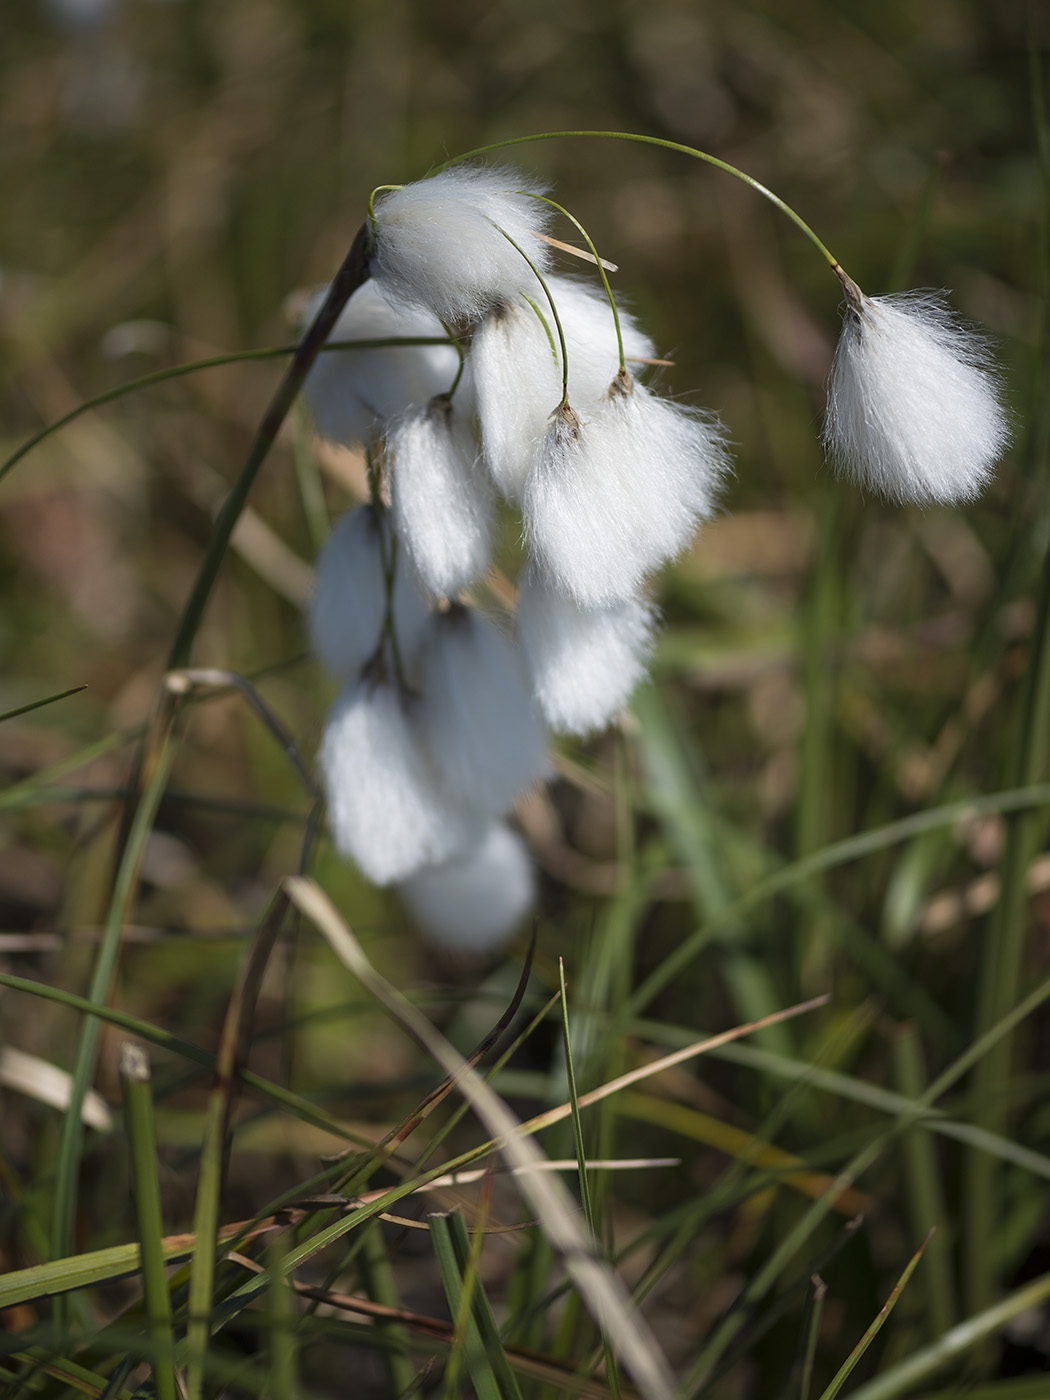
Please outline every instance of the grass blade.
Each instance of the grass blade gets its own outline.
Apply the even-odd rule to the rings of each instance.
[[[191,1400],[199,1400],[203,1389],[204,1366],[210,1332],[219,1206],[228,1149],[228,1134],[239,1065],[245,1057],[251,1019],[269,957],[279,933],[289,904],[284,894],[276,896],[262,923],[227,1008],[217,1054],[215,1080],[207,1106],[194,1218],[195,1246],[192,1259],[188,1303],[186,1396]]]
[[[165,1266],[161,1204],[156,1158],[156,1139],[149,1062],[142,1048],[127,1042],[122,1046],[120,1067],[131,1156],[136,1214],[138,1222],[145,1304],[153,1350],[153,1370],[157,1400],[176,1400],[176,1381],[173,1367],[174,1345],[171,1305]]]
[[[147,775],[119,866],[102,939],[99,946],[88,995],[90,1002],[103,1003],[107,998],[119,951],[121,932],[135,896],[141,861],[174,757],[172,737],[177,700],[164,689],[149,744],[144,771]],[[82,1027],[75,1055],[69,1106],[65,1117],[58,1152],[50,1242],[53,1259],[71,1253],[83,1139],[82,1106],[88,1088],[94,1076],[103,1022],[89,1014]],[[56,1303],[56,1322],[61,1326],[65,1310]]]
[[[434,1213],[428,1219],[432,1242],[439,1267],[442,1283],[454,1323],[454,1331],[452,1349],[446,1366],[444,1391],[445,1397],[454,1397],[459,1393],[458,1386],[461,1369],[465,1371],[480,1400],[501,1400],[500,1391],[473,1313],[473,1288],[466,1285],[462,1269],[453,1246],[448,1216]],[[474,1284],[476,1274],[469,1281]]]
[[[931,1230],[909,1262],[886,1302],[863,1336],[822,1394],[819,1400],[834,1400],[843,1385],[857,1365],[888,1318],[917,1266],[933,1234]]]
[[[56,702],[87,689],[86,684],[73,687],[64,691],[28,703],[10,710],[0,715],[0,722],[28,713]]]

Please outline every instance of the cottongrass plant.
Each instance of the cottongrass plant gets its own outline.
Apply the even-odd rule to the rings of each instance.
[[[713,414],[664,397],[641,377],[655,356],[653,341],[613,297],[603,261],[575,219],[601,280],[584,281],[554,270],[551,225],[557,207],[539,184],[510,169],[454,161],[428,179],[374,191],[365,232],[364,276],[335,325],[334,334],[388,334],[397,346],[320,358],[304,385],[319,433],[366,451],[373,503],[339,523],[321,558],[310,623],[314,649],[345,687],[327,727],[320,755],[334,844],[378,884],[398,884],[419,925],[450,936],[448,909],[463,921],[463,941],[478,950],[511,934],[530,881],[511,877],[506,902],[484,897],[503,860],[522,859],[502,822],[518,798],[547,774],[544,730],[586,737],[615,719],[644,673],[658,618],[644,591],[651,575],[680,553],[715,510],[730,467],[726,434]],[[931,294],[867,297],[801,219],[750,177],[713,160],[772,199],[818,247],[846,291],[845,317],[829,383],[824,440],[829,457],[849,478],[898,502],[951,503],[972,498],[985,484],[1009,437],[999,383],[985,343]],[[517,513],[526,554],[516,620],[479,613],[503,507]],[[443,328],[449,344],[409,346]]]
[[[898,1024],[899,1093],[857,1076],[823,1029],[824,1065],[728,1043],[816,1009],[823,998],[784,1011],[759,1008],[747,1023],[713,1037],[640,1015],[735,908],[712,897],[713,920],[653,963],[642,986],[631,990],[638,891],[625,887],[582,957],[570,1018],[564,977],[552,981],[562,1001],[566,1099],[519,1126],[471,1068],[512,1023],[527,981],[467,1064],[448,1047],[404,991],[383,980],[317,884],[302,876],[285,881],[255,933],[214,1054],[107,1003],[123,932],[133,925],[139,872],[178,744],[177,711],[190,690],[223,674],[174,670],[153,721],[88,998],[0,972],[4,988],[84,1016],[58,1152],[49,1258],[0,1278],[0,1308],[41,1310],[0,1370],[24,1392],[130,1395],[132,1387],[199,1400],[227,1384],[250,1393],[297,1394],[295,1346],[325,1338],[383,1348],[393,1395],[418,1385],[400,1329],[445,1368],[449,1395],[461,1364],[480,1393],[514,1397],[524,1384],[622,1395],[621,1364],[644,1397],[715,1393],[718,1375],[783,1316],[796,1282],[822,1272],[852,1231],[824,1232],[832,1217],[867,1207],[856,1183],[903,1139],[925,1233],[931,1214],[946,1224],[938,1153],[966,1128],[942,1098],[1050,998],[1047,980],[1016,1004],[1000,984],[982,1033],[929,1082],[919,1033]],[[173,650],[185,664],[239,508],[301,378],[327,334],[399,343],[321,357],[307,388],[321,430],[366,449],[373,499],[338,523],[320,557],[310,623],[314,649],[341,686],[320,751],[334,839],[375,883],[395,886],[422,930],[449,947],[483,952],[521,924],[536,886],[526,846],[505,819],[517,793],[546,775],[545,729],[585,736],[611,721],[643,674],[657,621],[644,585],[713,510],[727,467],[724,435],[711,417],[662,399],[643,379],[652,346],[612,302],[553,272],[536,188],[510,174],[469,168],[387,194],[304,338],[217,528]],[[987,477],[1008,433],[995,378],[981,344],[933,301],[867,299],[826,256],[847,290],[846,324],[834,374],[826,442],[851,476],[897,499],[966,500]],[[361,987],[423,1045],[448,1076],[375,1145],[319,1101],[249,1072],[242,1061],[269,960],[292,912],[314,926]],[[649,1181],[653,1220],[629,1247],[653,1259],[631,1299],[598,1245],[610,1217],[591,1193],[608,1171],[640,1164],[590,1156],[579,1110],[722,1050],[787,1087],[735,1142],[723,1181],[663,1211]],[[193,1231],[169,1235],[156,1182],[158,1152],[145,1054],[122,1056],[139,1240],[79,1253],[74,1230],[82,1151],[82,1111],[98,1060],[102,1022],[215,1072],[207,1103]],[[432,1216],[430,1229],[452,1320],[412,1314],[368,1251],[376,1217],[431,1189],[460,1190],[463,1167],[502,1154],[519,1174],[540,1247],[516,1251],[503,1326],[496,1326],[480,1264],[492,1179],[486,1174],[470,1238],[458,1214]],[[698,1242],[688,1267],[706,1267],[714,1213],[736,1202],[748,1237],[775,1191],[800,1193],[802,1213],[673,1376],[640,1311],[646,1294],[663,1279],[679,1294],[684,1240]],[[223,1198],[236,1096],[245,1080],[271,1107],[354,1148],[244,1221],[229,1221]],[[851,1393],[869,1400],[899,1400],[1050,1299],[1047,1275],[959,1318],[944,1275],[918,1349]],[[719,879],[696,821],[703,806],[688,748],[651,694],[638,738],[646,753],[648,808],[678,832],[697,889]],[[486,513],[497,498],[520,514],[525,553],[516,621],[481,610],[499,522]],[[446,1161],[437,1155],[447,1122],[416,1155],[405,1144],[447,1095],[463,1092],[490,1140]],[[790,1112],[827,1113],[813,1085],[849,1112],[837,1157],[822,1143],[812,1162],[771,1146]],[[729,1126],[663,1091],[623,1100],[623,1120],[673,1129],[680,1142]],[[1036,1180],[1014,1222],[1037,1220],[1050,1163],[1034,1149],[985,1130],[979,1150]],[[820,871],[910,842],[919,828],[912,817],[820,852]],[[981,799],[982,817],[1040,806],[1043,728],[1035,723],[1021,788]],[[741,939],[720,970],[734,997],[769,1003],[776,989]],[[777,868],[736,906],[737,913],[800,886],[807,915],[822,895],[804,861]],[[786,1393],[810,1394],[824,1286],[817,1278],[797,1376],[780,1375]],[[823,1395],[832,1400],[893,1307],[922,1249]],[[531,1142],[571,1119],[576,1158],[543,1160]],[[344,1268],[370,1275],[374,1299],[347,1294],[329,1262],[342,1241]],[[971,802],[920,814],[929,834],[974,817]],[[880,990],[897,996],[902,974],[872,941]],[[579,1163],[580,1202],[545,1182]],[[865,1005],[844,1020],[844,1045],[854,1046],[871,1018]],[[513,382],[514,347],[528,345],[536,377]],[[484,371],[479,347],[498,331],[501,365]],[[922,989],[908,986],[933,1028],[944,1011]],[[336,1308],[366,1314],[367,1328],[337,1322]],[[300,1291],[323,1308],[299,1325]],[[590,1072],[574,1078],[593,1026]],[[145,1281],[142,1301],[127,1290],[137,1270]],[[638,1045],[641,1063],[625,1070],[626,1047]],[[245,1361],[245,1334],[266,1359]],[[596,1329],[579,1330],[581,1301]],[[467,233],[492,245],[469,251]]]

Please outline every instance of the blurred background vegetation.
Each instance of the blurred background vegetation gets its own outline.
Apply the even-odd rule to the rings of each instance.
[[[293,339],[289,298],[330,278],[360,224],[373,186],[417,178],[446,155],[528,132],[578,127],[635,130],[708,149],[770,185],[808,220],[868,293],[941,286],[996,338],[1018,424],[1014,448],[984,500],[963,512],[899,510],[858,496],[828,476],[818,441],[823,387],[838,326],[839,287],[797,231],[745,188],[684,157],[643,146],[575,139],[523,147],[512,159],[546,177],[620,270],[614,283],[673,362],[664,383],[724,417],[737,454],[723,514],[654,588],[667,622],[650,688],[617,732],[562,752],[557,780],[518,814],[543,876],[532,997],[541,1005],[566,958],[581,1092],[651,1054],[828,990],[830,1005],[752,1042],[753,1050],[676,1072],[586,1121],[592,1151],[679,1158],[680,1165],[602,1179],[602,1219],[618,1246],[645,1237],[623,1266],[672,1362],[696,1395],[800,1395],[796,1363],[811,1313],[810,1273],[828,1282],[815,1359],[821,1388],[851,1349],[932,1223],[939,1234],[857,1377],[891,1366],[1050,1265],[1047,1017],[1038,1013],[946,1103],[954,1119],[1007,1137],[1031,1159],[983,1169],[957,1138],[902,1131],[822,1221],[799,1225],[832,1174],[895,1120],[870,1085],[914,1097],[1050,969],[1050,861],[1038,808],[1011,818],[985,807],[841,864],[799,863],[910,814],[1046,779],[1046,384],[1048,151],[1040,69],[1050,14],[1015,0],[556,0],[25,0],[0,14],[0,449],[3,455],[84,400],[153,370]],[[0,484],[0,713],[79,685],[86,690],[0,725],[0,970],[84,994],[92,973],[137,734],[152,713],[171,638],[221,504],[281,371],[279,361],[227,364],[139,391],[80,418],[36,447]],[[212,1050],[247,938],[281,878],[297,869],[311,800],[270,732],[236,694],[188,708],[144,863],[110,1003]],[[300,415],[278,441],[235,538],[193,659],[251,676],[309,763],[333,693],[305,650],[302,609],[324,523],[361,489],[360,463],[317,443]],[[307,930],[282,943],[256,1009],[253,1066],[375,1138],[433,1086],[437,1072]],[[372,890],[322,845],[312,866],[376,961],[466,1049],[510,998],[524,950],[473,962],[427,949],[392,898]],[[0,1267],[17,1271],[48,1257],[62,1117],[8,1055],[0,1064]],[[239,1117],[221,1219],[242,1220],[315,1171],[331,1137],[252,1103]],[[522,1312],[522,1278],[542,1303],[557,1266],[531,1231],[486,1245],[481,1275],[497,1310],[517,1296],[507,1336],[584,1368],[595,1336],[571,1305]],[[77,1199],[76,1248],[93,1249],[134,1238],[116,1061],[123,1033],[106,1028],[95,1086],[110,1106],[109,1130],[89,1133]],[[154,1067],[166,1229],[189,1228],[208,1075],[159,1052]],[[408,1309],[443,1313],[435,1261],[414,1235],[383,1226],[379,1247],[331,1265],[345,1292],[394,1289]],[[1048,1317],[1025,1312],[1027,1323],[926,1382],[928,1393],[1031,1396],[1009,1377],[1046,1370]],[[299,1361],[305,1393],[397,1394],[398,1366],[333,1321]],[[4,1045],[70,1071],[80,1022],[73,1011],[9,989],[0,993]],[[557,1022],[542,1025],[496,1082],[525,1112],[564,1098]],[[70,1325],[81,1340],[135,1296],[130,1284],[78,1296]],[[18,1351],[47,1326],[48,1306],[26,1302],[5,1315]],[[768,1138],[815,1175],[785,1183],[755,1141]],[[264,1345],[248,1325],[224,1345],[250,1353]],[[726,1343],[704,1352],[739,1297]],[[544,1138],[552,1156],[572,1155],[570,1136]],[[747,902],[779,870],[782,892]],[[814,1086],[808,1065],[840,1078]]]

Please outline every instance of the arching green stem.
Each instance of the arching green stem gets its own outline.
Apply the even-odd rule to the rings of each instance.
[[[771,202],[794,223],[818,250],[833,269],[837,266],[837,260],[807,223],[786,202],[756,179],[738,168],[708,153],[681,143],[637,133],[582,129],[539,133],[503,140],[463,153],[435,167],[431,174],[436,174],[451,166],[473,158],[518,145],[541,141],[572,138],[590,138],[619,140],[645,144],[672,150],[709,164],[742,181]]]
[[[589,250],[593,257],[609,303],[613,318],[618,347],[620,374],[626,373],[622,333],[618,310],[611,288],[605,266],[597,251],[595,246],[587,231],[577,218],[566,208],[549,197],[522,190],[521,193],[546,203],[566,217],[574,225],[586,242]]]
[[[537,302],[526,294],[523,299],[529,304],[546,333],[552,358],[556,366],[558,362],[558,348],[548,322]]]
[[[562,385],[563,393],[560,407],[568,407],[568,359],[565,335],[555,301],[546,280],[535,263],[514,239],[501,228],[498,230],[519,253],[533,272],[543,289],[551,308],[559,339],[562,361]]]
[[[401,184],[384,184],[374,188],[370,194],[368,202],[368,226],[371,235],[374,230],[375,220],[374,207],[376,196],[388,192],[397,192],[405,187]]]
[[[158,370],[127,381],[84,401],[34,434],[0,465],[0,481],[24,457],[44,440],[82,415],[136,391],[205,370],[248,361],[273,359],[294,355],[299,347],[295,344],[227,353]],[[349,340],[330,340],[320,347],[320,355],[340,350],[368,350],[412,346],[442,346],[454,341],[454,337],[426,336],[394,336]]]

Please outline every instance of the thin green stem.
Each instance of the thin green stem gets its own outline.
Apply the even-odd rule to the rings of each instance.
[[[0,480],[41,442],[86,413],[106,405],[134,392],[201,371],[238,363],[276,359],[294,355],[298,346],[294,344],[232,352],[158,370],[133,379],[84,401],[34,434],[0,465]],[[320,353],[411,347],[445,346],[450,340],[442,336],[396,336],[362,339],[330,340],[320,347]]]
[[[171,1305],[166,1270],[162,1213],[156,1154],[156,1136],[149,1061],[144,1048],[126,1041],[122,1046],[120,1067],[131,1157],[145,1303],[153,1351],[152,1366],[158,1400],[176,1400],[176,1382],[173,1367],[174,1346]]]
[[[549,197],[526,191],[522,193],[547,204],[559,212],[573,224],[586,242],[589,250],[593,257],[607,297],[613,318],[618,347],[619,367],[621,375],[626,373],[622,333],[618,310],[605,267],[589,234],[580,221],[566,208]]]
[[[562,401],[559,407],[568,407],[568,358],[565,335],[555,301],[546,280],[535,263],[518,243],[502,229],[498,230],[518,252],[532,271],[541,285],[550,305],[558,335],[561,352],[562,368]]]
[[[539,141],[575,138],[606,139],[634,142],[672,150],[711,165],[745,183],[769,201],[791,220],[819,251],[834,271],[838,265],[838,261],[808,224],[780,197],[747,173],[707,152],[674,141],[642,134],[603,130],[569,129],[512,138],[486,145],[461,154],[435,167],[431,174],[436,174],[454,165],[498,150]]]
[[[103,1003],[107,1000],[119,953],[122,930],[137,890],[140,862],[175,754],[171,736],[174,713],[174,697],[164,696],[165,709],[157,725],[157,740],[151,773],[134,816],[118,868],[104,933],[97,954],[88,995],[90,1002]],[[50,1241],[51,1258],[60,1258],[72,1252],[84,1133],[82,1114],[83,1104],[95,1072],[103,1022],[91,1014],[83,1022],[76,1051],[71,1089],[58,1152]],[[64,1321],[61,1307],[55,1316],[58,1326]]]

